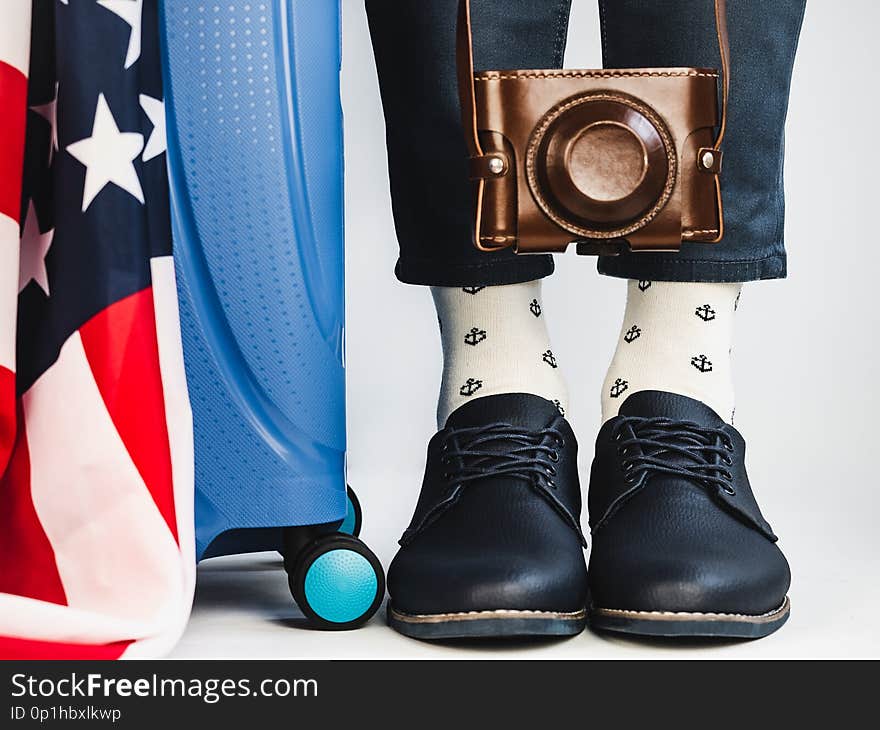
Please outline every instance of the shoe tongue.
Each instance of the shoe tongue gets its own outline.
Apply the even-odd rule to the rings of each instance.
[[[640,391],[629,396],[620,407],[619,415],[651,418],[658,417],[694,422],[702,426],[715,428],[719,427],[725,423],[721,417],[707,405],[695,399],[682,395],[661,391]]]
[[[554,403],[542,397],[525,393],[511,393],[480,397],[461,406],[448,416],[446,427],[461,428],[476,427],[495,422],[502,422],[533,430],[543,429],[559,415],[559,411]]]

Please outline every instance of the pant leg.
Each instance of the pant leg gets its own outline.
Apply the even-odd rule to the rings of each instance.
[[[727,133],[724,144],[724,168],[721,176],[725,218],[725,236],[719,244],[684,243],[679,254],[627,254],[599,259],[599,273],[634,279],[681,281],[712,281],[731,282],[784,277],[787,271],[783,235],[784,211],[783,171],[784,137],[791,74],[806,0],[733,0],[727,3],[731,53],[731,83]],[[599,0],[602,26],[603,54],[605,67],[694,66],[720,67],[715,31],[712,0]]]
[[[472,242],[473,196],[466,169],[467,153],[461,124],[455,61],[455,35],[458,0],[365,0],[385,113],[393,211],[400,252],[395,274],[405,283],[444,286],[485,285],[516,283],[540,278],[553,272],[552,256],[517,256],[509,250],[488,253],[477,251]],[[571,0],[473,0],[475,63],[480,69],[550,68],[562,65]]]

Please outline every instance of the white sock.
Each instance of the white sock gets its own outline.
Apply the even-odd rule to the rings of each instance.
[[[741,283],[705,283],[640,281],[630,280],[628,284],[627,305],[620,338],[603,387],[602,400],[603,421],[616,416],[621,404],[634,392],[653,390],[672,392],[702,401],[727,421],[733,420],[734,396],[730,357],[733,335],[733,320],[742,287]]]
[[[441,329],[444,365],[437,415],[438,427],[443,428],[449,414],[463,404],[476,398],[505,393],[524,392],[540,396],[554,402],[564,416],[568,397],[566,385],[560,373],[557,360],[552,350],[544,316],[540,280],[518,284],[480,287],[431,287]]]

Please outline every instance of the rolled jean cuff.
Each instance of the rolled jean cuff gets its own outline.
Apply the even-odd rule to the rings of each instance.
[[[410,256],[399,258],[395,270],[396,277],[403,283],[430,286],[489,286],[522,283],[543,278],[553,273],[554,269],[553,257],[549,255],[505,255],[503,259],[498,258],[499,254],[483,254],[487,259],[483,262],[470,262],[466,263],[433,259],[421,259]]]
[[[670,255],[644,254],[626,253],[616,257],[599,257],[598,270],[600,274],[621,278],[640,280],[693,282],[745,282],[769,279],[785,278],[787,274],[787,261],[785,253],[776,253],[763,258],[738,260],[716,261],[700,259],[676,258],[676,254]]]

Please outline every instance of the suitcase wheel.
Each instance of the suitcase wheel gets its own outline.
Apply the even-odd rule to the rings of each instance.
[[[347,488],[347,512],[346,517],[338,531],[354,537],[358,537],[361,531],[362,521],[362,510],[358,499],[353,489],[349,485]]]
[[[340,533],[332,533],[318,538],[297,556],[294,568],[288,575],[289,584],[294,599],[306,617],[318,628],[333,630],[347,630],[356,628],[367,622],[377,611],[384,597],[385,587],[385,575],[379,560],[365,544],[355,537]]]

